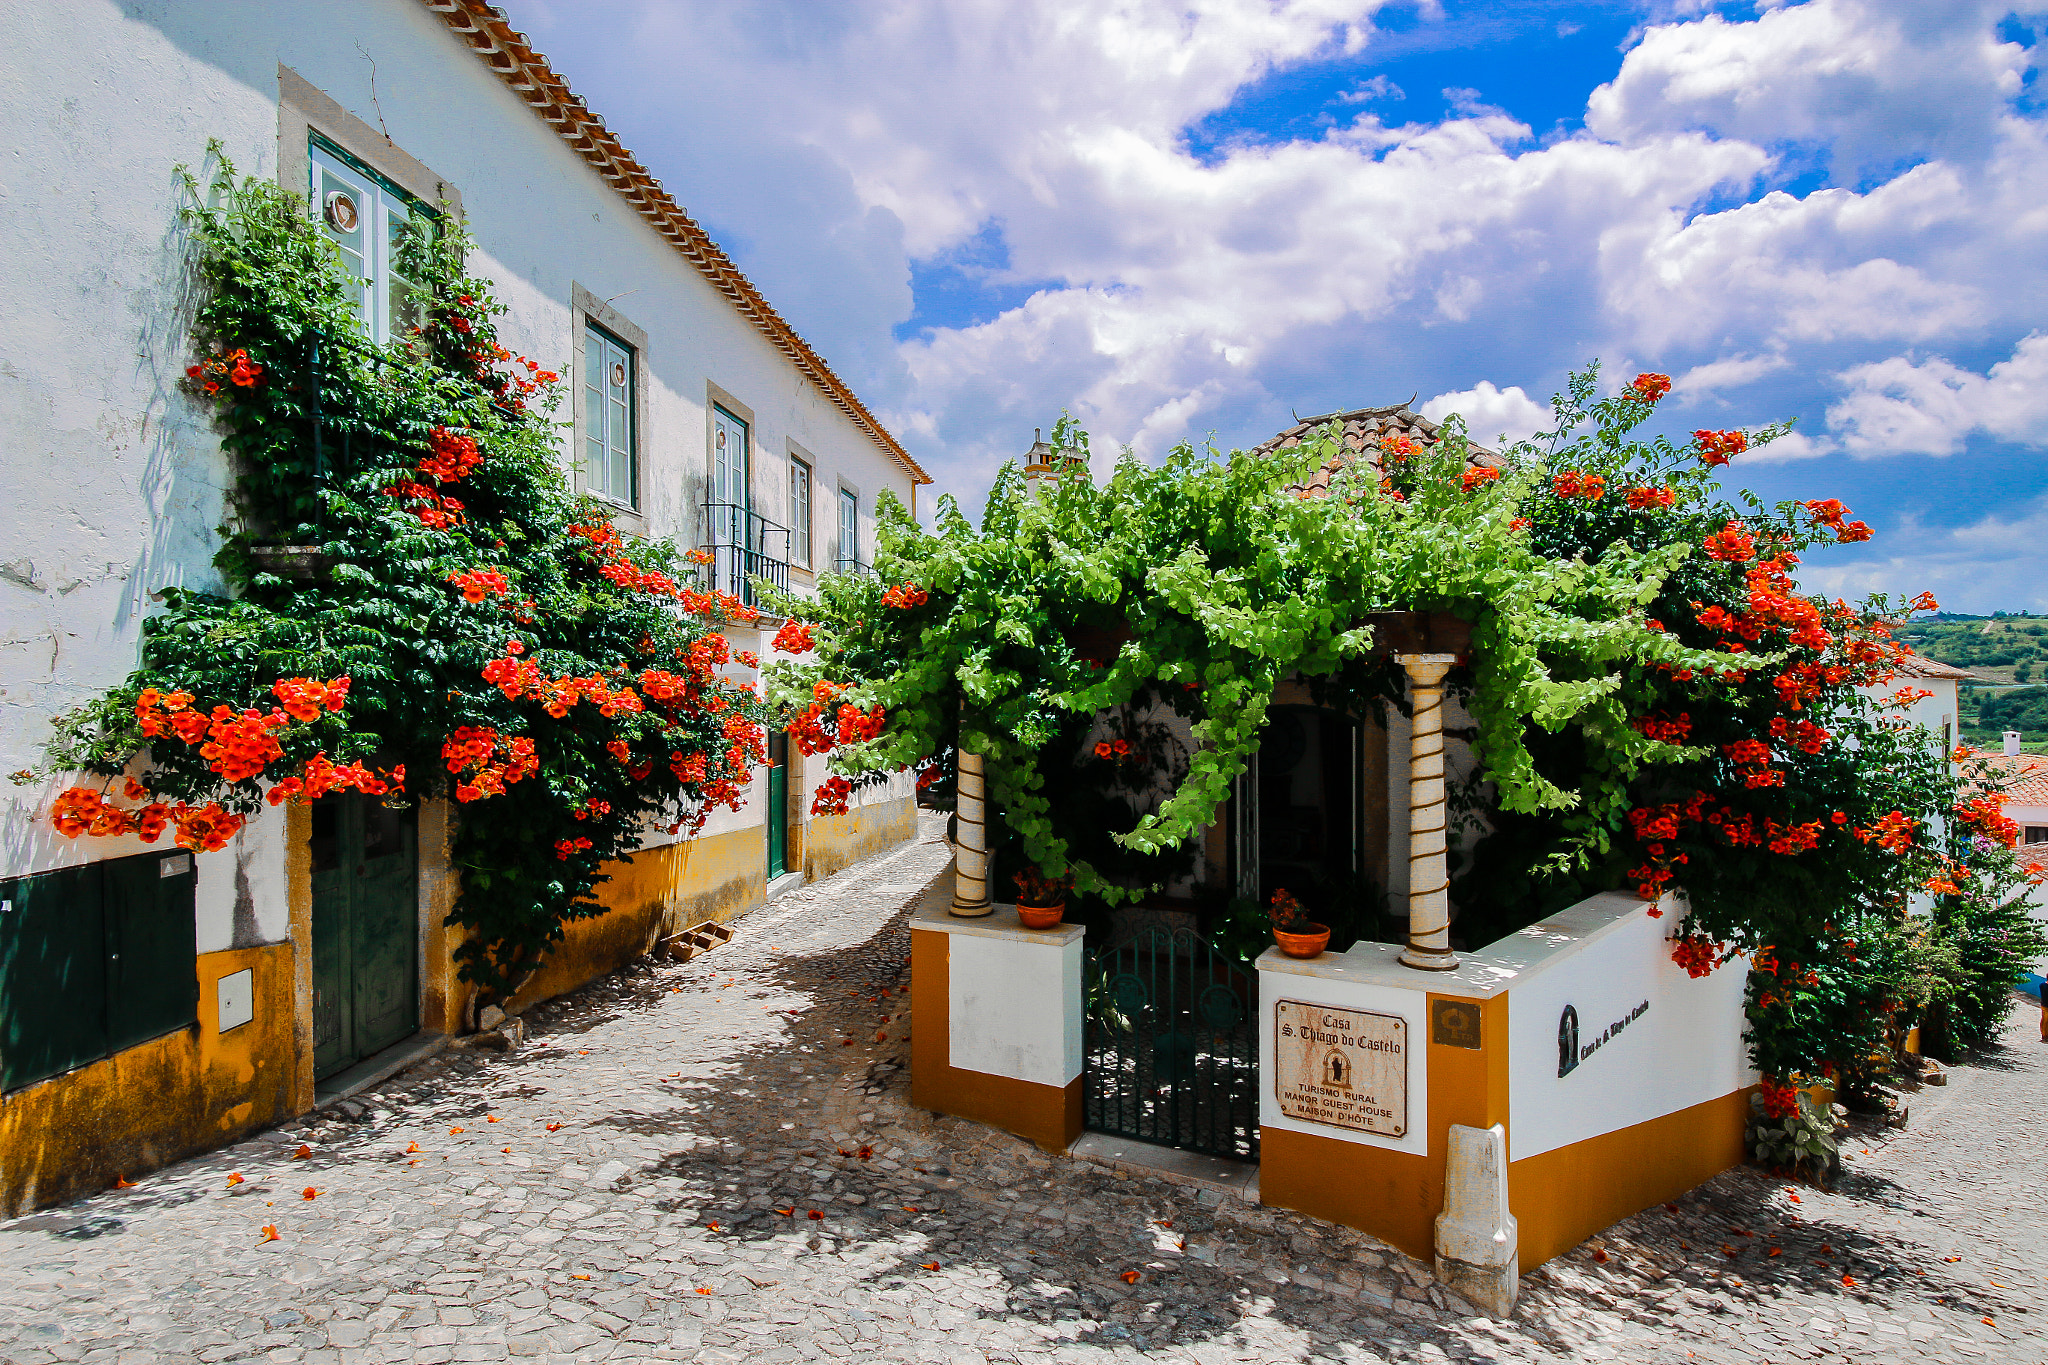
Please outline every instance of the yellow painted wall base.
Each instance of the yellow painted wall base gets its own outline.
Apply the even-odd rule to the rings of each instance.
[[[1749,1112],[1749,1088],[1720,1098],[1509,1164],[1509,1204],[1519,1226],[1520,1265],[1528,1271],[1615,1223],[1653,1205],[1673,1199],[1745,1159],[1744,1134]]]
[[[293,1102],[298,1058],[294,1024],[292,946],[281,944],[204,954],[197,958],[200,995],[198,1023],[0,1098],[0,1218],[103,1190],[119,1177],[134,1178],[196,1152],[212,1149],[296,1113]],[[252,971],[254,1020],[222,1036],[218,1030],[218,980],[246,968]]]
[[[761,905],[766,893],[765,831],[752,827],[661,846],[604,866],[611,880],[598,886],[596,898],[605,913],[570,922],[539,970],[514,999],[518,1010],[577,988],[649,952],[661,937],[706,921],[728,922]]]
[[[950,1066],[949,1023],[949,954],[951,935],[941,932],[912,930],[912,1103],[918,1107],[971,1120],[1021,1136],[1049,1151],[1064,1151],[1082,1133],[1082,1081],[1078,1077],[1063,1088]]]
[[[807,881],[819,881],[856,862],[917,837],[917,809],[913,798],[907,796],[853,809],[845,814],[814,817],[803,827],[802,865]]]

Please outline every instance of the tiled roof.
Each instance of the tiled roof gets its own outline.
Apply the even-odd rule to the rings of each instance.
[[[1972,679],[1982,681],[1979,675],[1970,670],[1910,653],[1896,662],[1895,669],[1901,674],[1926,678],[1949,679]]]
[[[1405,403],[1389,407],[1361,409],[1304,419],[1248,452],[1256,456],[1295,446],[1333,422],[1341,425],[1341,450],[1305,482],[1294,486],[1294,491],[1320,496],[1326,494],[1334,475],[1360,458],[1373,470],[1379,469],[1378,450],[1382,440],[1398,434],[1420,442],[1434,442],[1441,427],[1409,409]],[[1499,467],[1503,462],[1493,451],[1471,445],[1468,464],[1484,467]]]
[[[2048,756],[2027,754],[2011,757],[1996,753],[1984,755],[1985,761],[1995,769],[2013,775],[2013,780],[2003,798],[2007,804],[2038,806],[2048,805]]]
[[[518,96],[585,161],[857,426],[909,473],[914,483],[930,484],[932,480],[831,369],[788,324],[699,225],[694,222],[587,105],[511,25],[500,8],[475,0],[421,0]]]

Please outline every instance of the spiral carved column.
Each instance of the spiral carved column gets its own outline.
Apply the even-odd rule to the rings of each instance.
[[[984,917],[994,912],[988,888],[988,851],[983,756],[961,748],[958,752],[956,791],[955,892],[949,914],[963,918]]]
[[[1450,654],[1396,654],[1394,659],[1404,667],[1410,683],[1413,711],[1410,755],[1408,937],[1400,962],[1424,970],[1452,970],[1459,962],[1450,945],[1442,721],[1443,679],[1457,658]]]

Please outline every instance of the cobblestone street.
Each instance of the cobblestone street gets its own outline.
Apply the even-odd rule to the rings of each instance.
[[[1435,1284],[1425,1267],[1366,1238],[1201,1189],[1088,1165],[907,1105],[907,907],[947,861],[934,816],[917,842],[783,897],[739,924],[736,941],[685,964],[644,964],[528,1013],[529,1041],[511,1054],[449,1052],[305,1120],[79,1203],[0,1226],[0,1360],[486,1361],[514,1357],[587,1360],[1230,1361],[2048,1361],[2048,1061],[2031,1012],[2016,1015],[2004,1046],[1915,1096],[1908,1128],[1851,1135],[1847,1172],[1832,1193],[1734,1170],[1680,1202],[1644,1212],[1526,1279],[1514,1322],[1477,1318]]]

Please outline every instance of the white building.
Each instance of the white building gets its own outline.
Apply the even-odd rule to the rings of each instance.
[[[11,321],[0,333],[0,445],[8,491],[0,516],[0,770],[16,772],[0,829],[0,1156],[0,1214],[90,1188],[306,1109],[319,1083],[461,1025],[467,990],[450,971],[445,807],[405,813],[404,911],[385,970],[379,1025],[316,1051],[313,993],[323,904],[310,887],[312,813],[288,807],[253,821],[226,851],[196,857],[127,839],[60,838],[46,816],[71,774],[37,775],[51,718],[124,679],[137,664],[140,625],[166,585],[217,586],[211,562],[232,476],[210,416],[176,385],[192,358],[189,259],[175,166],[204,170],[212,138],[238,166],[306,194],[366,278],[365,325],[381,341],[393,321],[380,245],[391,219],[443,208],[465,218],[478,243],[471,269],[497,283],[505,343],[564,374],[576,397],[561,457],[580,489],[612,503],[621,529],[690,546],[720,542],[721,587],[750,569],[802,588],[822,572],[872,559],[876,499],[886,490],[911,507],[925,475],[885,429],[547,64],[492,8],[465,0],[251,0],[231,5],[84,1],[0,9],[0,79],[15,117],[14,151],[0,193],[0,287]],[[822,760],[798,761],[771,811],[765,771],[745,812],[718,814],[693,841],[640,855],[604,891],[612,913],[577,925],[526,998],[578,985],[681,927],[740,914],[806,875],[820,876],[915,829],[908,782],[898,781],[843,817],[807,816]],[[143,873],[166,930],[142,952],[97,954],[135,924],[124,895]],[[137,1013],[142,977],[171,984]]]

